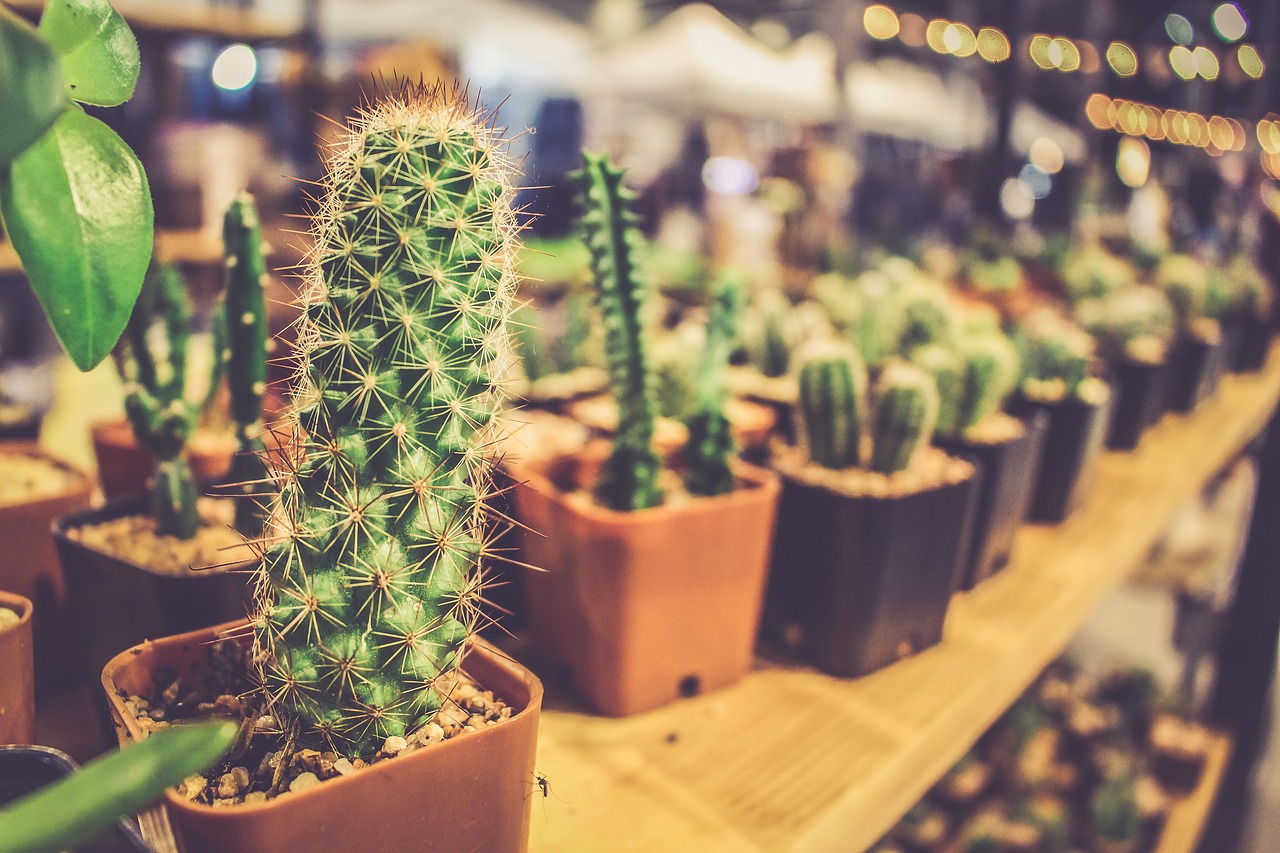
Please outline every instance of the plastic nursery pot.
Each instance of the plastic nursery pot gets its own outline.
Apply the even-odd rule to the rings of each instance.
[[[1224,352],[1222,343],[1209,343],[1190,337],[1184,337],[1174,346],[1170,356],[1170,374],[1166,400],[1166,409],[1177,412],[1189,412],[1201,401],[1212,394],[1224,371]]]
[[[1024,431],[1020,437],[997,444],[984,444],[941,438],[935,440],[935,445],[955,455],[964,456],[977,464],[980,474],[972,529],[957,577],[957,589],[968,590],[1003,568],[1009,561],[1017,531],[1027,516],[1033,495],[1048,418],[1045,412],[1034,412],[1023,421]]]
[[[1092,484],[1103,447],[1115,398],[1115,393],[1109,393],[1106,401],[1095,405],[1074,399],[1050,403],[1018,398],[1012,409],[1025,417],[1036,411],[1044,411],[1048,417],[1036,483],[1027,520],[1042,522],[1060,522],[1085,499]]]
[[[28,598],[0,591],[0,607],[18,614],[19,623],[0,629],[0,744],[28,744],[35,740],[35,701],[32,626],[33,605]],[[0,804],[4,801],[0,789]]]
[[[254,561],[178,574],[166,573],[96,550],[70,537],[69,530],[130,515],[145,515],[149,510],[149,496],[144,493],[110,502],[99,508],[66,516],[53,523],[53,536],[68,583],[68,612],[81,640],[83,657],[90,673],[96,673],[119,651],[150,638],[185,632],[235,619],[242,619],[249,612],[252,595],[249,571]]]
[[[78,766],[68,755],[55,749],[39,746],[0,746],[0,807],[72,774]],[[145,843],[132,819],[121,820],[110,832],[77,849],[82,853],[153,853],[153,848]],[[56,815],[49,815],[50,820],[58,819]]]
[[[1268,318],[1261,318],[1250,312],[1242,318],[1240,330],[1240,341],[1234,362],[1229,367],[1235,372],[1252,372],[1261,370],[1267,359],[1271,344],[1273,330]]]
[[[54,544],[47,531],[56,518],[89,507],[93,484],[87,473],[48,454],[31,442],[14,441],[0,443],[0,453],[40,457],[74,475],[71,484],[64,490],[28,501],[0,506],[0,541],[3,545],[5,558],[0,563],[0,588],[32,600],[35,609],[33,631],[37,657],[37,668],[42,686],[51,685],[74,668],[77,652],[66,626],[66,583]]]
[[[108,500],[130,495],[145,489],[154,469],[154,463],[149,453],[140,447],[128,422],[121,420],[95,424],[90,431],[103,495]],[[235,441],[198,429],[185,454],[197,482],[206,483],[219,481],[228,473],[236,448]]]
[[[1106,445],[1109,449],[1130,450],[1136,447],[1147,430],[1159,421],[1165,410],[1171,368],[1168,360],[1156,363],[1121,360],[1113,366],[1111,387],[1115,400]]]
[[[538,471],[520,467],[512,473],[522,484],[514,491],[518,521],[530,530],[523,531],[523,560],[542,570],[524,577],[527,609],[535,639],[545,658],[568,667],[577,689],[596,712],[616,716],[628,715],[738,681],[752,665],[779,492],[779,481],[769,472],[744,466],[737,470],[742,487],[727,494],[631,512],[616,512],[599,506],[581,494],[565,494]]]
[[[399,853],[427,850],[514,853],[527,847],[532,803],[538,790],[534,762],[543,688],[536,676],[481,640],[470,644],[462,668],[485,689],[492,690],[514,709],[510,720],[372,765],[351,775],[330,779],[313,788],[258,804],[217,808],[192,802],[170,790],[164,802],[180,850],[184,853],[228,853],[233,850],[260,853],[346,853],[359,850]],[[247,647],[252,639],[244,621],[145,643],[115,656],[102,671],[102,682],[121,744],[142,738],[142,731],[124,704],[128,695],[152,693],[159,673],[198,685],[209,666],[208,646],[222,635],[234,635]]]
[[[862,676],[940,642],[945,618],[963,556],[961,551],[975,512],[979,473],[972,465],[966,478],[958,482],[896,496],[851,496],[783,474],[783,487],[763,624],[770,638],[831,674],[844,677]]]

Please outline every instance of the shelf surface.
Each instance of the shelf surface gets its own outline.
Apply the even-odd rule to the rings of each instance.
[[[1027,525],[1020,532],[1009,568],[952,603],[942,644],[863,679],[843,680],[762,660],[739,685],[621,720],[592,716],[552,690],[541,726],[536,768],[550,781],[550,793],[534,804],[531,849],[537,853],[584,851],[859,851],[878,840],[976,740],[1063,649],[1097,602],[1139,566],[1181,506],[1237,456],[1268,422],[1280,396],[1280,345],[1262,373],[1227,377],[1216,394],[1189,416],[1168,415],[1133,452],[1104,454],[1090,500],[1061,525]]]
[[[1198,785],[1187,797],[1179,799],[1172,806],[1154,853],[1193,853],[1197,848],[1222,782],[1232,747],[1230,737],[1221,733],[1215,733],[1212,739],[1204,772]]]

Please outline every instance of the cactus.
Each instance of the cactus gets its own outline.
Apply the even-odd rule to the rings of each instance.
[[[612,389],[619,413],[619,427],[611,452],[595,488],[598,501],[614,510],[638,510],[661,504],[664,495],[657,481],[662,465],[652,446],[655,417],[655,402],[642,326],[647,293],[634,262],[642,246],[634,214],[627,208],[634,195],[622,185],[623,171],[612,166],[605,155],[584,154],[584,168],[574,176],[580,186],[583,208],[581,226],[590,255],[597,296],[606,334],[606,350]]]
[[[902,313],[902,331],[899,339],[898,353],[905,355],[918,346],[947,340],[954,331],[955,312],[949,295],[944,287],[931,279],[919,275],[902,287],[898,295]]]
[[[868,271],[854,280],[857,300],[855,319],[848,332],[864,363],[871,369],[877,369],[889,358],[898,352],[905,321],[901,306],[895,296],[894,286],[890,278],[878,271]]]
[[[261,534],[264,517],[262,505],[254,498],[255,488],[265,477],[262,408],[265,391],[267,322],[264,286],[267,279],[260,222],[252,197],[242,193],[231,204],[225,214],[223,230],[227,273],[224,297],[224,324],[214,325],[224,330],[226,350],[218,362],[225,362],[232,418],[235,422],[238,447],[228,478],[241,497],[236,506],[235,526],[244,536],[255,537]]]
[[[731,465],[736,449],[726,410],[728,399],[725,376],[743,304],[746,285],[745,278],[737,273],[726,271],[720,273],[714,281],[706,337],[697,376],[697,403],[695,412],[686,422],[689,432],[688,457],[689,469],[685,477],[686,486],[692,494],[707,495],[723,494],[734,489],[736,482]]]
[[[787,375],[790,369],[792,342],[789,331],[791,307],[789,300],[779,292],[770,290],[759,293],[748,311],[747,320],[746,344],[751,362],[764,376],[775,378]]]
[[[1022,367],[1022,387],[1025,394],[1034,399],[1056,400],[1067,399],[1083,399],[1085,383],[1089,380],[1093,349],[1093,340],[1083,329],[1052,311],[1033,313],[1023,320],[1015,340],[1020,352]]]
[[[1095,834],[1101,839],[1119,844],[1125,844],[1135,842],[1140,834],[1142,821],[1136,794],[1136,780],[1130,775],[1121,775],[1106,781],[1091,797],[1090,810]]]
[[[124,335],[114,351],[117,366],[125,384],[125,410],[137,441],[152,457],[156,466],[151,488],[152,512],[158,533],[184,539],[194,538],[198,528],[197,493],[193,475],[183,453],[197,420],[198,407],[185,398],[191,309],[183,280],[175,268],[152,260]],[[215,377],[223,354],[214,351]]]
[[[930,374],[907,362],[894,360],[887,364],[876,384],[872,432],[872,452],[868,468],[874,471],[891,474],[908,468],[919,450],[928,445],[932,437],[939,407],[938,393]]]
[[[1072,249],[1066,257],[1061,272],[1070,300],[1074,302],[1089,298],[1103,298],[1120,292],[1135,281],[1134,271],[1128,263],[1099,246],[1091,244]]]
[[[862,438],[867,402],[867,381],[866,370],[856,355],[846,346],[834,344],[819,344],[810,350],[801,367],[799,377],[799,398],[800,432],[810,458],[814,463],[830,469],[860,467]]]
[[[1076,315],[1082,326],[1099,341],[1108,357],[1114,359],[1125,359],[1151,363],[1162,361],[1176,333],[1176,313],[1168,297],[1158,289],[1147,287],[1131,287],[1104,299],[1084,299],[1076,305]]]
[[[698,377],[700,369],[700,354],[705,348],[704,329],[686,324],[682,324],[677,328],[654,337],[651,342],[650,353],[658,412],[663,417],[684,421],[692,415],[698,404]]]
[[[309,287],[299,323],[297,388],[291,404],[297,460],[284,471],[271,513],[279,538],[266,550],[259,578],[255,660],[273,713],[299,722],[304,739],[321,738],[345,756],[367,758],[387,736],[401,735],[427,720],[441,704],[435,681],[455,669],[478,620],[482,561],[491,556],[489,510],[501,377],[509,357],[508,322],[513,306],[516,226],[511,208],[513,170],[490,116],[471,106],[458,88],[406,84],[363,112],[340,140],[330,160],[322,201],[312,223],[316,246],[308,262]]]
[[[1000,411],[1005,400],[1017,385],[1021,367],[1018,352],[1010,340],[1001,331],[991,334],[962,338],[957,347],[964,365],[964,389],[957,405],[958,415],[955,434],[962,435],[971,432]]]
[[[1207,269],[1195,258],[1182,254],[1172,254],[1161,260],[1154,273],[1155,282],[1163,289],[1173,308],[1178,328],[1185,332],[1195,320],[1207,316],[1209,305],[1209,277]]]
[[[946,436],[957,434],[960,429],[960,402],[965,393],[966,377],[965,364],[956,350],[941,344],[930,344],[918,348],[911,353],[911,361],[932,376],[939,396],[939,407],[935,429],[938,434]]]

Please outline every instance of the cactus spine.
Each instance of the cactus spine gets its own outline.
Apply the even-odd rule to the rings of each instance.
[[[243,535],[255,537],[262,532],[263,508],[253,497],[255,484],[264,479],[263,456],[265,452],[263,437],[262,410],[266,379],[266,348],[267,324],[264,285],[267,278],[260,221],[252,197],[243,193],[231,203],[224,217],[223,234],[225,251],[226,285],[224,294],[226,351],[224,355],[232,416],[235,422],[238,451],[233,460],[229,480],[243,499],[237,501],[235,526]]]
[[[959,352],[964,364],[964,380],[963,393],[958,406],[958,421],[955,425],[955,434],[968,433],[999,412],[1006,398],[1016,386],[1020,371],[1018,351],[1002,332],[995,333],[965,338],[960,341]]]
[[[858,467],[861,461],[861,447],[867,395],[867,379],[865,367],[850,349],[838,345],[825,345],[812,350],[802,365],[799,376],[799,407],[802,435],[811,460],[824,467],[834,469]]]
[[[939,407],[938,393],[932,378],[920,368],[903,361],[892,361],[886,366],[877,383],[873,428],[872,453],[869,468],[880,473],[892,474],[907,468],[919,450],[928,444],[932,436]]]
[[[590,253],[597,297],[605,330],[606,352],[613,394],[619,411],[619,428],[610,454],[596,486],[597,500],[614,510],[638,510],[661,504],[664,496],[658,482],[661,463],[652,446],[656,407],[641,319],[647,294],[636,267],[636,257],[641,246],[635,215],[627,208],[634,195],[622,185],[623,171],[611,165],[606,155],[584,153],[584,168],[576,174],[582,198],[581,228]]]
[[[736,448],[726,410],[728,395],[725,376],[735,339],[738,322],[743,307],[746,283],[744,277],[731,272],[722,272],[714,281],[705,343],[698,371],[696,410],[686,423],[689,431],[688,471],[684,482],[691,493],[703,495],[716,495],[732,491],[737,483],[731,465]]]
[[[278,538],[264,555],[255,625],[261,679],[275,712],[296,719],[348,757],[367,757],[387,736],[401,735],[424,721],[442,704],[434,682],[455,668],[477,621],[481,563],[489,554],[487,525],[500,376],[510,355],[507,322],[512,309],[516,229],[511,208],[513,173],[496,130],[457,88],[406,85],[359,116],[331,156],[323,199],[313,222],[315,241],[298,342],[298,388],[291,407],[301,459],[284,473],[272,515]]]

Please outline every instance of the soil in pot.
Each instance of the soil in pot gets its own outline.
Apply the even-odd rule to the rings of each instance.
[[[1015,400],[1010,410],[1025,417],[1042,410],[1048,418],[1028,520],[1054,523],[1062,521],[1086,498],[1093,482],[1104,445],[1115,397],[1110,391],[1099,401],[1072,399],[1045,401],[1022,397]]]
[[[1004,567],[1009,561],[1017,531],[1025,519],[1031,504],[1047,419],[1043,413],[1035,413],[1025,421],[1005,414],[990,420],[979,433],[971,433],[963,439],[935,439],[935,444],[952,454],[967,457],[979,466],[980,480],[972,531],[957,580],[957,589],[968,590]]]
[[[368,763],[349,759],[304,741],[267,711],[249,673],[252,638],[248,623],[241,622],[143,644],[115,657],[103,671],[103,682],[121,743],[139,739],[152,730],[210,716],[228,716],[242,721],[242,735],[226,760],[206,773],[192,776],[166,796],[168,814],[181,849],[189,853],[240,850],[268,853],[367,850],[416,852],[430,838],[432,850],[519,851],[527,844],[530,809],[538,785],[533,766],[542,691],[537,678],[482,641],[469,646],[463,666],[467,674],[440,686],[450,699],[431,720],[404,738],[390,737]],[[416,808],[404,796],[428,796],[430,808]]]
[[[835,471],[811,464],[803,452],[789,447],[775,454],[775,466],[784,480],[765,614],[765,626],[770,638],[832,674],[844,677],[862,676],[939,642],[976,504],[978,477],[974,464],[927,447],[909,469],[890,475],[855,469]]]
[[[29,744],[35,740],[35,697],[32,636],[33,604],[24,597],[0,591],[0,744]]]
[[[1112,387],[1115,398],[1114,409],[1107,435],[1107,448],[1118,450],[1135,449],[1145,431],[1158,422],[1165,409],[1171,365],[1168,360],[1157,362],[1144,362],[1125,359],[1115,364],[1112,371]]]

